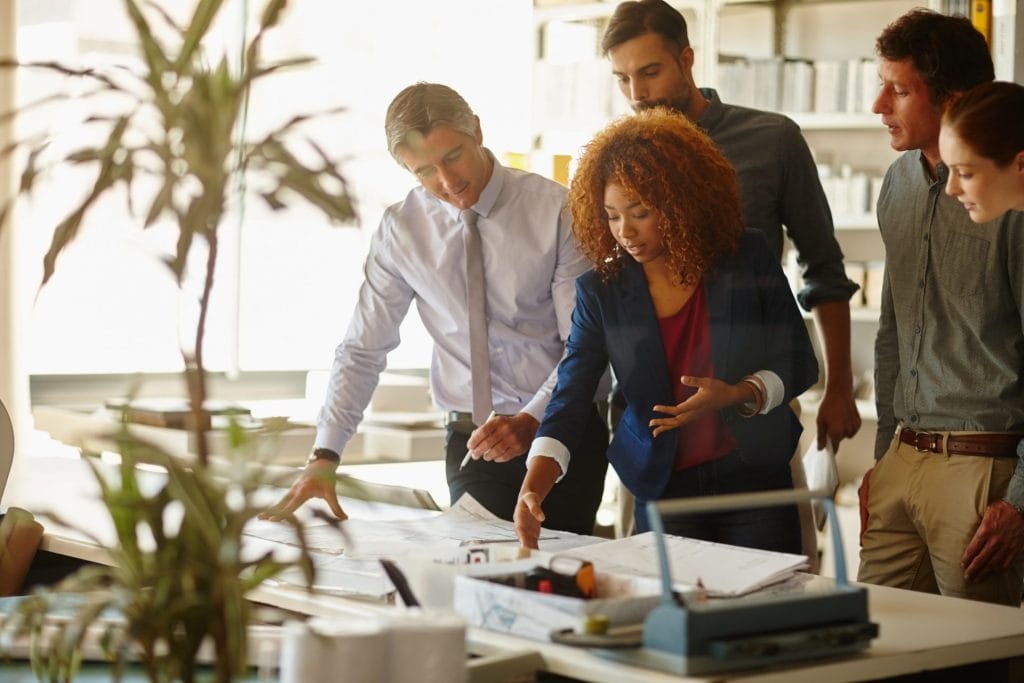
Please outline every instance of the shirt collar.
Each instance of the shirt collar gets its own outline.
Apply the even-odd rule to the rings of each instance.
[[[489,149],[483,148],[492,161],[492,173],[490,179],[483,189],[478,200],[471,208],[480,216],[487,217],[493,209],[502,190],[509,171],[499,163],[493,154]],[[450,203],[443,202],[446,210],[455,221],[459,220],[462,211]]]
[[[709,103],[704,112],[696,122],[699,127],[705,131],[712,131],[721,121],[725,113],[723,104],[716,90],[709,88],[700,88],[699,91]]]
[[[943,187],[946,185],[949,174],[949,167],[941,160],[936,164],[934,176],[930,173],[927,160],[922,151],[916,150],[921,171],[927,185],[930,186],[939,185]]]

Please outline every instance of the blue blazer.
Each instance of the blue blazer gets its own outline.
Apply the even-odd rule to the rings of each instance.
[[[655,404],[671,405],[675,402],[657,319],[641,265],[623,256],[623,268],[606,282],[593,270],[577,279],[577,301],[565,356],[559,365],[557,384],[537,435],[556,438],[573,454],[599,381],[609,360],[628,405],[608,449],[608,458],[623,482],[639,500],[658,499],[672,474],[677,450],[678,430],[670,430],[653,439],[648,423],[652,418],[665,416],[652,410]],[[785,401],[767,414],[744,419],[732,408],[721,411],[724,422],[738,444],[739,456],[753,468],[769,472],[788,466],[803,428],[787,403],[817,381],[818,366],[804,322],[780,266],[760,231],[746,230],[736,253],[724,256],[716,268],[704,278],[711,333],[715,377],[734,385],[744,376],[762,369],[774,371],[785,385]]]

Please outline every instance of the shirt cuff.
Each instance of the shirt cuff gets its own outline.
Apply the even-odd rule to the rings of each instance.
[[[541,396],[535,396],[524,406],[520,410],[520,412],[528,414],[535,418],[539,424],[543,422],[543,418],[548,404],[551,398],[549,394],[545,394]]]
[[[805,276],[806,286],[797,293],[798,304],[806,311],[811,312],[817,305],[839,301],[848,301],[860,289],[858,285],[844,276],[839,281],[826,283],[820,282],[808,283]]]
[[[526,465],[529,469],[530,461],[535,457],[548,457],[554,460],[559,464],[562,473],[556,481],[556,483],[562,479],[566,475],[568,468],[570,456],[569,452],[565,446],[555,438],[549,437],[539,437],[533,440],[527,459]]]
[[[314,443],[314,449],[319,448],[325,448],[341,455],[347,443],[351,437],[344,428],[332,425],[328,426],[320,426],[317,430],[316,437]]]
[[[765,400],[761,410],[758,414],[766,414],[783,403],[785,395],[785,388],[781,379],[775,372],[768,370],[761,370],[753,374],[761,380],[766,390]]]

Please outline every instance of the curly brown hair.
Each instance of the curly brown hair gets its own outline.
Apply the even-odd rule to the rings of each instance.
[[[610,230],[604,205],[605,189],[609,183],[617,184],[644,205],[657,211],[663,219],[659,227],[669,266],[686,283],[692,283],[715,267],[722,255],[736,251],[744,228],[737,177],[734,169],[710,139],[681,114],[659,107],[617,120],[603,130],[585,147],[571,184],[568,200],[573,220],[573,230],[582,250],[605,280],[621,269],[620,248]]]

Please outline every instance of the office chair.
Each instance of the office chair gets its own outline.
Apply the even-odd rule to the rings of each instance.
[[[12,423],[9,415],[1,400],[0,403],[0,500],[2,498],[12,466],[14,453],[14,435]]]
[[[18,508],[11,508],[5,511],[0,510],[0,596],[15,595],[19,593],[42,538],[43,528],[28,511]],[[0,402],[0,500],[3,495],[13,463],[15,442],[12,423],[9,415],[2,402]]]

